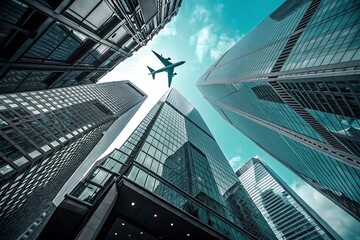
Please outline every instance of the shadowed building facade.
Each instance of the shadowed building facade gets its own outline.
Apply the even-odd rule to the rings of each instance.
[[[5,93],[40,90],[95,83],[106,73],[111,70],[119,63],[143,46],[169,22],[177,13],[183,0],[158,1],[152,0],[90,0],[2,0],[0,6],[0,93]]]
[[[48,90],[0,95],[0,237],[6,239],[16,239],[49,207],[51,202],[63,185],[103,136],[104,132],[119,118],[128,121],[146,98],[145,94],[138,89],[130,81],[118,81],[120,82],[107,83]]]
[[[319,216],[278,176],[259,158],[253,157],[239,169],[236,173],[240,181],[276,235],[278,239],[342,239],[339,235]]]
[[[240,225],[246,229],[252,229],[253,232],[264,232],[267,239],[274,239],[274,234],[272,234],[267,222],[262,220],[263,218],[259,211],[253,211],[256,206],[245,189],[241,182],[237,182],[232,186],[230,187],[224,195],[229,206],[235,217],[235,221]],[[247,219],[247,221],[243,221],[243,219]],[[253,223],[256,222],[256,224]]]
[[[121,147],[97,162],[87,175],[59,205],[42,232],[39,239],[114,239],[118,238],[123,239],[131,237],[138,239],[275,239],[275,236],[243,188],[236,188],[240,183],[203,120],[196,109],[183,97],[175,89],[168,91],[149,113]],[[247,199],[241,202],[232,199],[240,196]],[[57,226],[63,226],[60,230]]]
[[[360,62],[360,33],[359,2],[355,0],[344,1],[322,0],[303,0],[299,1],[287,1],[271,14],[214,63],[199,79],[197,86],[208,101],[227,121],[304,180],[354,217],[360,220],[360,119],[360,76],[359,72]]]

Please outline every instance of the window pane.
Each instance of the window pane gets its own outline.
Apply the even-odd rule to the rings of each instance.
[[[20,166],[28,162],[28,160],[24,157],[22,157],[18,159],[13,162],[18,166]]]
[[[70,9],[77,14],[84,18],[98,3],[101,0],[90,0],[92,1],[84,0],[76,0],[70,7]]]
[[[96,195],[100,190],[100,188],[88,183],[80,183],[76,189],[74,191],[72,195],[75,197],[79,198],[81,200],[91,203],[93,203],[95,199]]]
[[[144,186],[146,179],[147,175],[144,171],[140,170],[135,181],[136,182],[141,185]]]
[[[115,151],[109,156],[117,160],[122,163],[126,163],[124,162],[126,161],[128,156],[127,155],[123,153],[118,151]]]
[[[0,167],[0,174],[4,175],[14,170],[15,169],[10,166],[10,165],[6,165],[2,167]]]
[[[112,178],[112,174],[109,173],[105,171],[100,169],[96,169],[93,173],[89,178],[89,180],[93,181],[93,182],[103,186],[107,185]]]
[[[123,165],[119,163],[114,160],[109,158],[110,159],[108,159],[101,164],[103,167],[113,172],[119,173],[119,172]]]
[[[139,168],[135,167],[132,167],[132,168],[128,176],[129,179],[134,180],[135,180],[136,177],[139,171]]]
[[[97,28],[98,28],[110,18],[113,12],[109,9],[104,0],[87,18],[86,20],[90,23]]]

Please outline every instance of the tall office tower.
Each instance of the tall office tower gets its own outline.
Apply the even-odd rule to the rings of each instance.
[[[106,73],[111,70],[119,63],[143,46],[169,22],[177,13],[183,0],[158,1],[154,0],[29,0],[1,0],[0,8],[0,93],[7,93],[39,90],[95,83]]]
[[[360,76],[359,72],[360,62],[360,34],[359,1],[353,0],[346,1],[338,0],[290,0],[285,2],[212,65],[201,77],[197,84],[200,91],[216,110],[231,124],[308,183],[360,221],[360,119]]]
[[[243,185],[239,182],[237,182],[227,190],[224,196],[226,200],[230,207],[230,209],[234,214],[236,218],[237,223],[244,227],[246,229],[251,229],[252,232],[259,233],[263,234],[256,236],[259,240],[260,237],[266,236],[266,239],[275,239],[274,235],[268,225],[266,221],[263,220],[264,218],[259,211],[254,210],[256,206],[250,197]],[[243,221],[243,219],[247,219],[249,221]]]
[[[274,235],[244,189],[233,189],[240,183],[203,120],[198,112],[186,99],[173,89],[168,91],[149,113],[121,147],[99,161],[88,174],[72,191],[57,208],[38,239],[126,239],[130,237],[138,239],[276,239]],[[230,207],[229,200],[232,196],[249,199],[236,206],[235,200]],[[239,211],[232,211],[234,206]]]
[[[253,157],[239,169],[236,173],[240,181],[276,235],[278,239],[341,239],[329,225],[319,216],[278,176],[263,161],[256,157]]]
[[[0,95],[0,236],[4,239],[15,239],[46,209],[62,186],[100,140],[103,134],[118,118],[123,118],[127,122],[134,113],[133,109],[137,109],[146,98],[145,94],[138,89],[130,81],[120,81],[111,83],[95,84],[48,90]]]

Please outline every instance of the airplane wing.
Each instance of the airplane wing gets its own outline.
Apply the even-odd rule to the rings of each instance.
[[[154,51],[152,51],[164,65],[165,66],[171,65],[172,63],[171,62],[167,60],[163,57]]]
[[[174,67],[171,68],[167,70],[168,76],[168,86],[170,89],[170,87],[172,80],[174,69]]]

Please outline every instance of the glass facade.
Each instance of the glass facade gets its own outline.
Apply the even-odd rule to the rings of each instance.
[[[111,70],[119,63],[143,46],[168,23],[179,10],[182,0],[161,1],[145,3],[141,0],[107,1],[103,0],[94,0],[90,2],[83,0],[46,0],[42,1],[20,0],[3,0],[0,6],[0,59],[0,82],[1,86],[0,93],[7,93],[40,90],[95,83],[106,73]]]
[[[0,95],[0,195],[0,235],[7,239],[17,238],[41,213],[51,202],[62,186],[100,140],[107,129],[119,118],[134,108],[138,108],[146,98],[144,94],[128,81],[73,87],[58,89]]]
[[[360,177],[360,146],[359,121],[360,97],[359,89],[360,77],[359,73],[360,33],[359,3],[355,0],[343,1],[334,1],[304,0],[302,1],[287,1],[237,43],[207,70],[198,81],[197,86],[204,96],[224,118],[257,144],[315,188],[324,194],[358,220],[360,215]]]
[[[276,239],[268,226],[240,183],[197,110],[183,97],[176,90],[172,89],[157,103],[123,145],[99,162],[97,166],[92,169],[85,179],[76,186],[70,195],[71,199],[75,198],[85,203],[98,205],[114,180],[119,183],[124,178],[134,183],[146,192],[159,197],[167,203],[194,218],[209,228],[214,230],[224,237],[232,239]],[[107,231],[107,227],[101,231]]]
[[[340,237],[316,214],[311,210],[309,206],[305,203],[264,163],[259,158],[254,157],[242,166],[236,173],[244,187],[272,229],[278,239],[340,239]]]

